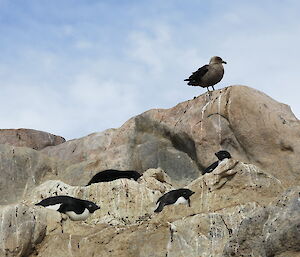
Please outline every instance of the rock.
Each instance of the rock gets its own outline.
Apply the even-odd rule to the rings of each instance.
[[[170,179],[167,176],[161,169],[150,169],[144,173],[143,177],[137,181],[126,179],[119,179],[111,182],[97,183],[87,186],[81,187],[68,185],[60,181],[54,180],[50,180],[33,189],[26,197],[28,205],[37,203],[43,199],[51,196],[62,195],[67,195],[95,202],[101,208],[88,218],[86,222],[89,224],[106,223],[115,225],[134,224],[150,218],[155,208],[155,203],[160,196],[162,194],[173,189]]]
[[[233,159],[229,159],[219,166],[211,173],[203,175],[186,186],[186,187],[195,192],[190,198],[191,202],[191,207],[183,207],[180,205],[167,205],[162,212],[152,217],[153,220],[168,222],[172,222],[178,219],[199,213],[208,213],[220,211],[225,208],[229,208],[233,206],[237,206],[244,205],[248,203],[255,203],[259,206],[266,206],[276,197],[281,194],[284,190],[279,180],[255,166],[250,164],[244,164]]]
[[[63,168],[63,164],[51,159],[43,154],[39,152],[26,147],[17,147],[0,144],[0,172],[1,176],[0,185],[0,192],[1,196],[0,200],[0,204],[8,204],[20,201],[27,191],[33,190],[32,188],[48,178],[55,177],[58,173],[60,168]]]
[[[260,208],[253,214],[243,220],[240,226],[228,243],[224,251],[224,256],[283,256],[300,256],[300,195],[300,187],[298,186],[287,191],[275,201],[265,208]]]
[[[0,144],[0,169],[2,177],[0,191],[3,197],[1,204],[23,201],[13,207],[9,205],[0,208],[1,221],[0,226],[0,255],[7,253],[19,256],[134,256],[166,256],[170,257],[193,256],[213,257],[230,256],[292,257],[299,256],[300,199],[299,140],[299,122],[286,105],[278,103],[262,93],[247,87],[235,86],[212,92],[210,98],[206,94],[166,110],[151,110],[128,120],[121,128],[108,130],[37,151],[31,149]],[[93,201],[102,207],[84,221],[71,221],[65,214],[32,205],[49,196],[65,194]],[[184,205],[168,205],[158,214],[153,212],[157,199],[166,192],[179,187],[187,187],[196,193],[191,196],[191,207]],[[84,186],[98,171],[109,169],[136,170],[144,174],[136,181],[124,179]],[[222,149],[228,150],[234,158],[221,162],[213,172],[201,176],[204,168],[216,160],[214,153]],[[13,232],[9,225],[18,207],[26,217],[24,225],[17,214],[15,223],[17,232]]]
[[[54,146],[65,142],[65,139],[63,137],[54,135],[46,132],[30,129],[25,129],[21,128],[23,129],[0,129],[0,144],[8,144],[13,146],[24,147],[28,147],[36,150],[40,150],[48,146]]]
[[[38,247],[36,256],[50,257],[51,256],[71,256],[75,257],[90,256],[112,256],[129,257],[138,256],[145,257],[150,255],[155,257],[166,256],[162,254],[161,249],[165,248],[168,243],[169,235],[169,231],[168,226],[150,224],[138,225],[127,227],[121,227],[102,225],[98,224],[97,227],[97,233],[95,233],[94,228],[90,226],[86,226],[84,230],[86,232],[81,231],[81,234],[72,233],[54,234],[46,238]]]
[[[19,204],[15,205],[9,205],[2,207],[0,205],[0,256],[14,257],[29,256],[30,253],[32,253],[36,245],[42,241],[46,234],[47,220],[47,214],[44,212],[31,207],[29,207],[23,204]]]
[[[195,257],[201,256],[206,257],[215,256],[213,257],[221,256],[225,245],[233,232],[237,230],[241,222],[245,217],[254,212],[257,207],[256,203],[248,203],[245,205],[241,205],[229,208],[225,208],[219,212],[215,212],[198,214],[186,217],[184,219],[180,219],[170,223],[170,239],[167,248],[167,256],[178,257],[184,256]]]
[[[56,146],[46,147],[42,152],[52,157],[71,162],[66,172],[63,173],[61,179],[68,184],[77,185],[84,185],[92,175],[107,168],[136,170],[142,172],[150,168],[161,168],[177,183],[181,186],[186,185],[199,176],[202,170],[216,160],[214,153],[221,149],[227,149],[235,159],[254,164],[279,179],[286,188],[292,185],[296,185],[300,178],[300,161],[298,157],[300,153],[299,122],[293,114],[288,106],[277,102],[259,91],[243,86],[233,86],[223,89],[214,91],[210,99],[204,94],[194,99],[181,103],[170,109],[157,109],[148,111],[131,119],[118,129],[112,129],[97,133]]]
[[[276,202],[261,208],[254,202],[221,209],[215,212],[200,213],[179,218],[171,222],[167,222],[163,220],[149,219],[139,223],[129,225],[108,225],[104,223],[92,223],[88,222],[82,223],[72,222],[68,220],[62,225],[62,230],[58,229],[48,235],[37,248],[34,256],[63,256],[67,255],[78,256],[166,256],[177,257],[184,256],[201,256],[205,257],[214,256],[265,256],[298,256],[289,254],[299,254],[299,208],[299,187],[292,194],[287,192]],[[284,220],[285,216],[289,220]]]

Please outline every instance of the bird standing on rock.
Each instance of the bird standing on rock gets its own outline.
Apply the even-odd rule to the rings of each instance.
[[[192,74],[189,78],[184,80],[184,81],[188,81],[188,85],[191,86],[199,86],[204,88],[206,87],[209,93],[209,89],[210,85],[214,90],[214,85],[221,81],[222,77],[223,79],[224,71],[223,64],[227,63],[221,59],[223,58],[217,56],[213,56],[210,60],[209,64],[203,66],[196,71],[192,73]]]

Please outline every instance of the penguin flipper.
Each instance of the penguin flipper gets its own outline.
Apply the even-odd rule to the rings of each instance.
[[[157,212],[157,213],[162,211],[164,207],[164,204],[161,202],[160,201],[158,207],[153,211],[156,212]]]
[[[211,173],[218,165],[218,161],[215,162],[205,169],[202,173],[202,175],[206,174],[207,173]]]

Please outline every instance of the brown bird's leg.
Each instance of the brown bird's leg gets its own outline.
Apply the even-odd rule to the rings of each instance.
[[[212,86],[213,90],[215,90],[214,87],[215,86]]]
[[[209,100],[211,100],[211,96],[210,92],[211,92],[209,89],[209,87],[207,87],[207,91],[209,96]]]

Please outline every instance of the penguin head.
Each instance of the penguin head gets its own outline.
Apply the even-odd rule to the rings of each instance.
[[[183,189],[182,192],[182,196],[187,199],[188,198],[196,192],[194,192],[188,189]]]
[[[135,171],[132,171],[132,175],[134,180],[136,181],[143,175]]]
[[[85,201],[85,207],[90,211],[88,212],[93,213],[97,210],[101,208],[94,203],[90,201]]]
[[[220,150],[222,151],[219,151],[216,153],[215,154],[217,158],[221,161],[227,158],[230,159],[231,157],[230,153],[229,152],[225,150]]]

